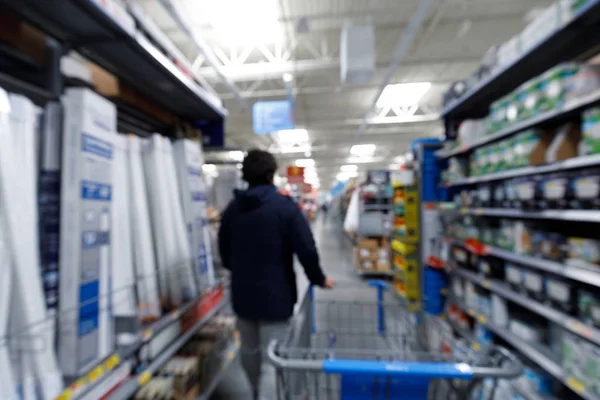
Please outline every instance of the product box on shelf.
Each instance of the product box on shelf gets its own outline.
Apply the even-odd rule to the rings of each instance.
[[[59,356],[63,373],[68,376],[75,376],[83,369],[111,352],[113,343],[112,315],[108,299],[111,288],[110,270],[111,248],[111,225],[113,176],[112,171],[114,141],[116,137],[116,106],[90,89],[67,89],[63,98],[64,110],[64,129],[62,161],[60,243],[60,314]]]
[[[0,43],[7,45],[31,57],[36,61],[42,64],[46,62],[48,53],[48,39],[46,35],[37,29],[15,18],[14,15],[4,11],[0,11]]]
[[[569,123],[558,128],[551,142],[546,151],[545,158],[545,162],[550,163],[576,157],[578,154],[578,148],[581,137],[581,130],[579,124]]]
[[[580,289],[578,292],[577,303],[578,314],[579,318],[587,324],[593,326],[600,327],[600,295],[597,294],[589,290]]]
[[[600,153],[600,107],[593,107],[584,111],[582,115],[582,138],[578,148],[578,155],[587,155]]]
[[[577,386],[581,386],[585,387],[587,382],[587,365],[587,354],[589,349],[585,340],[578,337],[578,336],[565,332],[563,336],[562,355],[562,366],[567,380],[573,382],[577,382]]]
[[[201,289],[212,286],[215,282],[211,243],[207,223],[207,199],[202,171],[203,160],[201,148],[199,143],[186,139],[177,141],[174,145],[174,152],[182,205],[188,233],[191,251],[197,276],[199,280],[199,285]]]
[[[391,259],[390,246],[390,242],[388,238],[384,237],[379,238],[373,237],[368,238],[363,238],[359,239],[358,244],[356,248],[354,257],[356,266],[360,270],[368,272],[389,272],[391,269],[390,263]]]
[[[92,82],[97,92],[107,97],[124,103],[141,111],[157,120],[166,124],[172,124],[176,122],[175,116],[169,112],[165,110],[146,98],[134,89],[122,82],[114,75],[97,65],[92,63],[87,63],[87,67],[91,73]]]

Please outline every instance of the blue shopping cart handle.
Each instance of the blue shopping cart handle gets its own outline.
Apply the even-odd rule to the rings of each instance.
[[[435,363],[401,362],[371,361],[364,360],[324,360],[323,365],[323,372],[333,374],[374,375],[413,377],[444,378],[452,378],[473,379],[473,370],[468,364],[460,363]]]

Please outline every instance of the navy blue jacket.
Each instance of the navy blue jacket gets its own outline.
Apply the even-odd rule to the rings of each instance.
[[[297,255],[310,282],[315,285],[324,286],[325,277],[320,267],[318,252],[308,222],[294,201],[278,192],[273,185],[256,185],[245,191],[236,191],[234,198],[223,213],[219,233],[219,249],[224,267],[231,271],[232,301],[235,313],[242,318],[254,320],[279,321],[291,318],[297,298],[296,278],[293,266],[293,253]]]

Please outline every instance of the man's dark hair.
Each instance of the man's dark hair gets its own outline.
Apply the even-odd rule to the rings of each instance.
[[[269,152],[257,149],[252,149],[247,154],[243,162],[243,166],[242,170],[243,174],[243,179],[251,185],[271,184],[277,169],[277,163],[275,157]]]

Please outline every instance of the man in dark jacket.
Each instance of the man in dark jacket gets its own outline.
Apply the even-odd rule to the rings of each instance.
[[[285,331],[297,300],[297,294],[293,255],[297,255],[310,282],[314,285],[329,288],[333,287],[333,281],[325,276],[321,270],[317,249],[308,222],[292,199],[279,193],[273,183],[277,165],[274,155],[260,150],[251,150],[243,161],[243,179],[250,185],[246,191],[235,191],[235,197],[223,213],[219,235],[219,249],[224,267],[231,271],[232,298],[233,308],[238,317],[238,327],[242,340],[241,359],[256,398],[260,389],[261,399],[275,399],[275,370],[266,360],[266,350],[270,340],[280,338]]]

